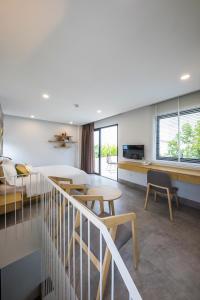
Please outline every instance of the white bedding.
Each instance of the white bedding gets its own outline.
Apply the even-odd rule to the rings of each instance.
[[[34,173],[40,173],[45,176],[56,176],[61,177],[68,178],[72,179],[74,184],[90,184],[90,178],[88,174],[81,170],[67,165],[50,165],[52,166],[48,166],[34,167],[32,171]],[[23,178],[23,184],[26,188],[26,193],[28,197],[33,196],[35,196],[41,194],[39,181],[39,177],[37,174],[33,174],[30,176],[26,177]],[[16,184],[18,187],[22,186],[22,179],[17,177]],[[46,186],[45,191],[49,190],[51,188]],[[31,176],[31,180],[30,179]]]
[[[81,170],[77,168],[71,166],[65,165],[49,165],[51,166],[47,166],[35,167],[33,168],[33,172],[38,172],[46,176],[56,176],[61,177],[68,178],[72,179],[74,184],[90,184],[90,179],[88,174]]]

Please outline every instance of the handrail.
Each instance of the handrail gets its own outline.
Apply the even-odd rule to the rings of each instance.
[[[123,279],[130,296],[130,299],[142,300],[141,296],[138,291],[125,265],[117,249],[115,244],[110,235],[107,228],[99,218],[90,210],[67,193],[55,183],[45,175],[43,174],[42,174],[47,181],[58,191],[73,204],[73,206],[77,209],[92,223],[100,230],[103,236],[111,254],[120,274]]]

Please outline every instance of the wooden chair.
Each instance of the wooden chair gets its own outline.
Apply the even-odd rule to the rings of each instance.
[[[108,216],[104,211],[103,198],[102,196],[80,195],[73,195],[73,197],[82,203],[86,205],[90,202],[97,201],[99,202],[100,209],[100,213],[98,216],[102,222],[106,225],[110,233],[111,237],[116,244],[118,244],[118,249],[124,245],[132,236],[133,244],[133,249],[134,267],[137,268],[139,257],[138,247],[137,240],[136,217],[136,213],[128,213],[115,216]],[[78,231],[80,224],[80,214],[81,213],[77,212],[74,226],[71,239],[70,240],[68,251],[66,259],[66,267],[68,266],[68,262],[70,258],[71,248],[74,241],[83,246],[81,247],[87,256],[89,252],[90,259],[96,269],[100,272],[100,262],[97,256],[92,251],[88,249],[87,241],[84,240],[83,236],[82,241]],[[109,270],[112,257],[110,251],[106,246],[103,257],[102,272],[102,295],[105,289]],[[118,234],[117,233],[119,227],[123,226],[121,233],[122,240],[126,235],[125,231],[128,230],[126,226],[122,225],[126,223],[131,223],[131,231],[129,237],[126,241],[121,241],[121,245],[117,239]],[[98,288],[96,299],[98,300],[100,297],[100,282]]]
[[[50,179],[58,185],[63,182],[67,184],[68,182],[68,184],[72,184],[73,182],[73,180],[69,178],[60,177],[56,176],[49,176]]]
[[[73,180],[68,178],[57,177],[53,176],[49,176],[49,178],[53,181],[65,191],[69,194],[71,194],[72,191],[79,191],[85,194],[87,189],[85,184],[73,184]]]
[[[169,211],[170,220],[173,221],[172,207],[172,203],[173,198],[175,198],[177,207],[179,207],[178,195],[177,194],[178,188],[172,186],[171,178],[170,178],[169,174],[161,171],[149,170],[147,174],[147,189],[145,203],[144,209],[147,209],[148,200],[150,191],[154,191],[154,198],[156,202],[157,196],[158,195],[163,195],[167,196],[168,201]]]
[[[66,192],[70,195],[71,195],[72,191],[75,192],[79,192],[85,194],[86,192],[86,185],[84,184],[79,184],[81,185],[75,184],[74,185],[72,179],[65,178],[59,177],[48,177],[53,181],[59,186]],[[65,210],[65,207],[68,206],[68,201],[66,200],[64,205],[61,206],[61,214],[59,211],[59,218],[61,218],[61,222],[63,222],[63,210]],[[58,227],[58,231],[57,228],[58,224],[57,223],[56,227],[54,239],[56,242],[57,238],[57,231],[59,232],[60,229]],[[47,211],[47,217],[49,213],[49,211]]]

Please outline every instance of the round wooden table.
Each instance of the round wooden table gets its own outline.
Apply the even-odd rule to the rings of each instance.
[[[114,200],[118,199],[121,197],[122,193],[118,188],[110,186],[106,186],[102,185],[103,186],[93,187],[88,189],[87,193],[88,195],[101,196],[103,197],[103,200],[108,202],[110,213],[113,215],[115,215]]]

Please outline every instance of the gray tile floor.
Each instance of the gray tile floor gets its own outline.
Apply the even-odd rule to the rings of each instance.
[[[91,175],[91,181],[93,185],[97,185],[102,184],[116,186],[122,190],[123,194],[121,198],[115,201],[116,214],[133,211],[137,214],[139,244],[140,250],[140,261],[138,269],[135,271],[132,265],[132,241],[130,240],[124,245],[120,252],[126,264],[143,299],[160,300],[170,299],[183,300],[200,300],[200,210],[196,210],[182,205],[179,209],[173,206],[174,218],[173,224],[169,220],[167,201],[164,199],[160,199],[155,203],[152,197],[149,203],[148,211],[143,211],[145,192],[140,190],[135,189],[105,178],[94,175]]]

